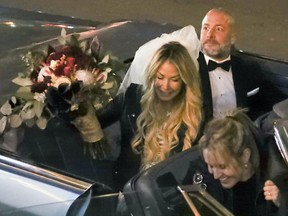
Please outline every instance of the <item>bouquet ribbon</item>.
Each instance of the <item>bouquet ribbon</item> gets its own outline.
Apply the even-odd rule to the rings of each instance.
[[[98,141],[102,139],[104,136],[101,126],[96,115],[92,106],[88,107],[88,112],[83,116],[79,116],[74,120],[71,122],[79,131],[81,135],[81,136],[85,142],[93,143]]]

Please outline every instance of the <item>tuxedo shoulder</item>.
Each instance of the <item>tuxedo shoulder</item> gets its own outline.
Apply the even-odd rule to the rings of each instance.
[[[262,72],[262,69],[259,63],[256,61],[248,57],[242,56],[244,57],[234,56],[232,54],[231,59],[231,63],[233,71],[234,70],[240,70],[249,73],[253,72],[253,74],[257,76],[261,76]]]
[[[259,63],[258,62],[246,56],[231,55],[231,61],[235,63],[240,63],[244,65],[257,65],[258,67]]]

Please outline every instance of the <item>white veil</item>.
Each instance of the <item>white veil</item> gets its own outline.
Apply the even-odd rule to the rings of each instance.
[[[143,45],[137,50],[133,61],[125,76],[121,85],[119,89],[118,93],[125,92],[131,83],[143,84],[144,80],[144,73],[155,52],[164,44],[171,41],[177,41],[186,47],[192,59],[195,63],[198,68],[198,63],[197,59],[199,55],[200,43],[194,27],[192,25],[188,25],[188,26],[173,32],[169,34],[163,34],[159,37],[156,38],[148,42]]]

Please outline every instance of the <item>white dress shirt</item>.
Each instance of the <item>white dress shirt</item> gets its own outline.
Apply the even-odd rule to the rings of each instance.
[[[211,90],[213,106],[213,117],[215,118],[219,118],[224,117],[226,112],[236,108],[237,107],[235,91],[233,80],[231,66],[229,72],[226,71],[219,67],[218,67],[214,70],[209,72],[209,75]],[[204,55],[207,64],[207,66],[210,59],[218,63],[222,63],[223,62],[231,59],[230,56],[226,59],[220,62],[210,58],[208,56]]]

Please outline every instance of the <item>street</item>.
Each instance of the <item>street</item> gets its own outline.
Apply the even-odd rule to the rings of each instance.
[[[51,0],[47,1],[35,0],[0,0],[0,6],[4,6],[37,11],[53,14],[71,16],[78,18],[106,22],[122,20],[150,20],[162,23],[170,23],[182,26],[193,24],[198,31],[200,28],[201,22],[203,17],[208,10],[214,7],[222,7],[230,11],[235,18],[238,25],[238,39],[236,46],[240,49],[254,53],[258,53],[265,56],[269,56],[288,61],[288,47],[287,49],[288,39],[287,29],[288,23],[288,0],[278,0],[274,1],[266,0],[252,0],[254,1],[244,0],[240,1],[234,0],[160,0],[148,0],[144,1],[136,0],[120,0],[116,1],[108,0],[73,0],[67,1]]]

